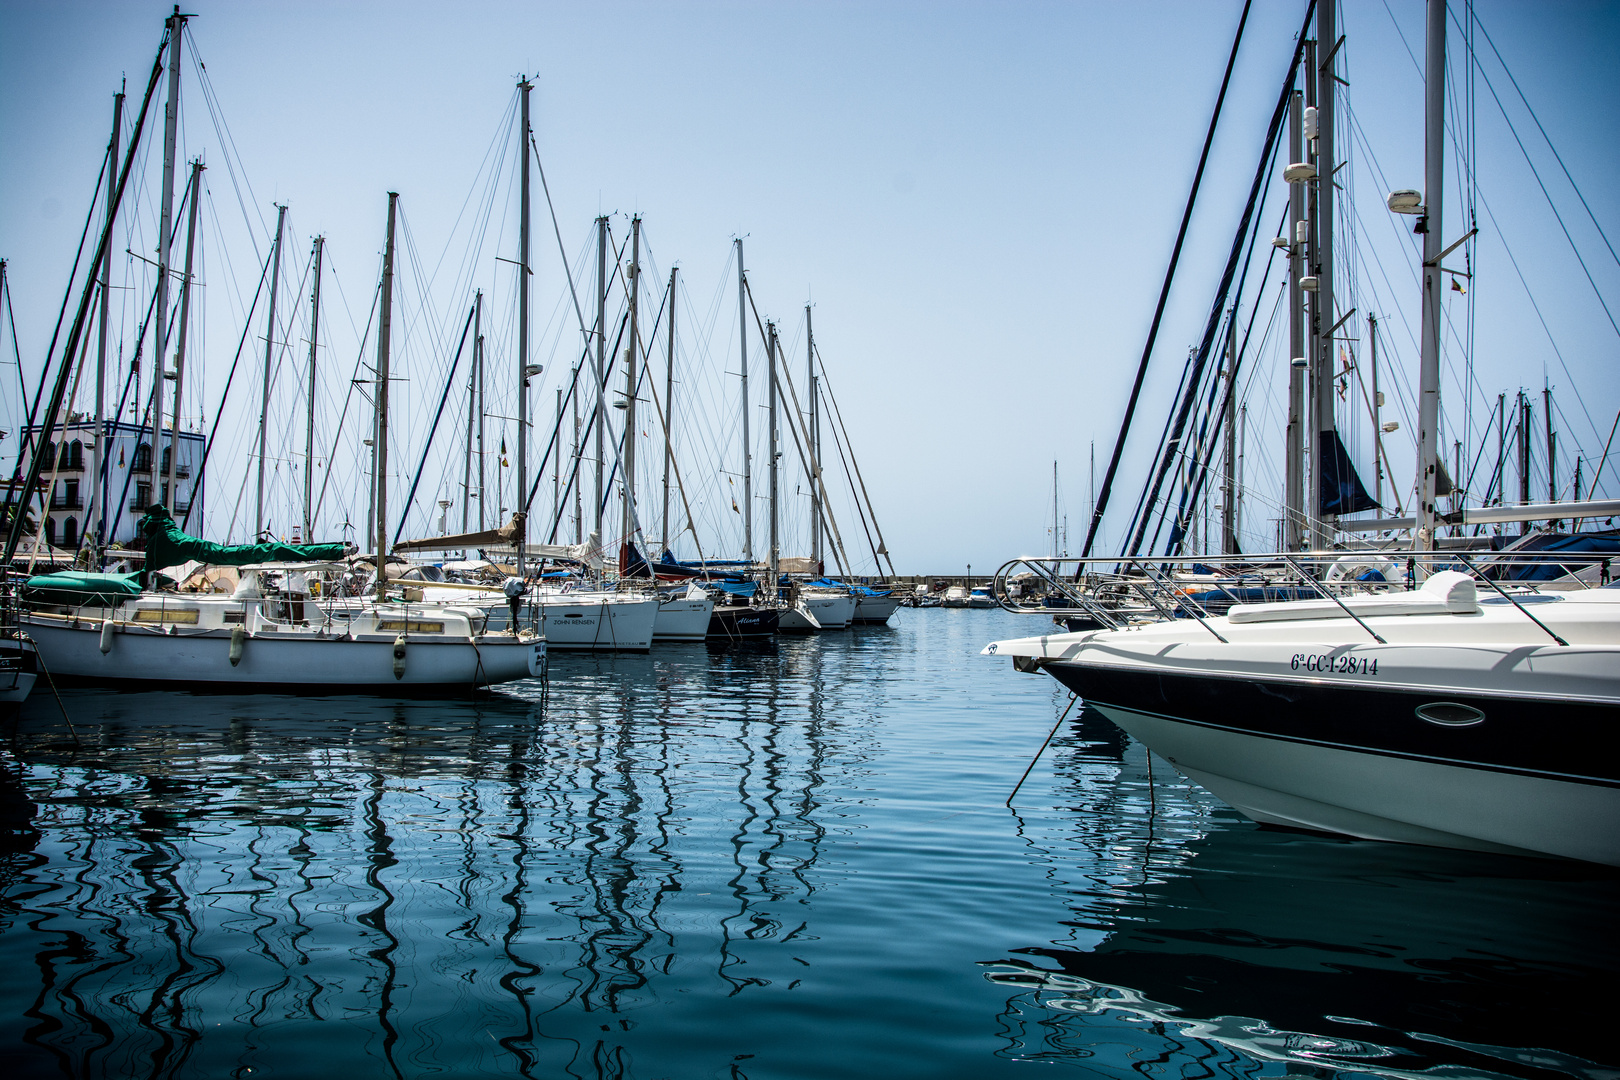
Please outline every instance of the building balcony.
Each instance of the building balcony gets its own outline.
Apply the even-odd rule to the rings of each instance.
[[[83,509],[83,503],[81,498],[77,496],[69,497],[61,495],[57,495],[50,500],[49,509],[53,511],[78,510]]]

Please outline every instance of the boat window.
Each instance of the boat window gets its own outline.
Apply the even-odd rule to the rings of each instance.
[[[377,626],[379,632],[441,634],[445,632],[445,622],[408,621],[397,620],[379,620]]]
[[[168,609],[140,609],[135,612],[134,621],[141,623],[157,623],[194,625],[198,623],[199,615],[198,610]]]

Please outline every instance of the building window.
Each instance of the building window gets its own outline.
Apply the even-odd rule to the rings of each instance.
[[[152,487],[150,482],[140,481],[135,484],[135,496],[131,509],[144,511],[150,506]]]
[[[65,520],[63,528],[62,547],[77,550],[78,544],[78,535],[76,518],[69,517]]]
[[[41,449],[41,471],[54,469],[57,455],[57,444],[53,443],[45,443]]]
[[[55,547],[55,524],[54,519],[47,517],[45,521],[45,528],[44,535],[46,544],[51,547]]]
[[[152,447],[146,443],[140,443],[136,448],[133,456],[132,471],[139,472],[150,472],[152,463]]]
[[[83,469],[83,442],[76,439],[68,446],[68,459],[64,467],[71,469]]]

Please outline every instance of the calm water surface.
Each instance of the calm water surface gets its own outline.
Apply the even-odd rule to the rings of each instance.
[[[900,611],[893,625],[739,650],[677,645],[634,657],[555,656],[548,688],[532,681],[476,703],[64,691],[82,745],[76,749],[46,686],[0,732],[0,1052],[5,1077],[979,1077],[1077,1074],[1117,1077],[1577,1076],[1615,1080],[1620,1068],[1611,1026],[1620,878],[1592,867],[1311,837],[1253,827],[1082,708],[1069,716],[1010,811],[1002,802],[1068,701],[1054,681],[975,654],[989,639],[1038,632],[1041,624],[996,611]]]

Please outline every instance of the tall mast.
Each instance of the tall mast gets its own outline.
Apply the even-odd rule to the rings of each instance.
[[[1331,332],[1335,324],[1333,279],[1334,151],[1334,107],[1336,95],[1334,64],[1337,49],[1335,0],[1317,0],[1317,45],[1313,70],[1317,114],[1315,146],[1311,157],[1317,168],[1317,179],[1310,187],[1315,205],[1311,215],[1315,239],[1315,253],[1311,273],[1318,279],[1312,305],[1312,433],[1315,440],[1310,518],[1314,533],[1312,548],[1319,550],[1329,547],[1332,534],[1323,511],[1326,474],[1324,463],[1335,453],[1336,425],[1334,403],[1334,350]]]
[[[176,488],[179,450],[178,441],[182,407],[185,357],[187,351],[190,301],[192,285],[198,201],[200,190],[200,175],[204,168],[200,160],[193,161],[189,185],[187,238],[179,324],[179,337],[176,356],[173,418],[168,439],[166,477],[163,493],[163,502],[166,510],[173,515],[177,495]]]
[[[477,406],[476,410],[477,424],[476,434],[478,467],[478,527],[481,532],[486,527],[487,479],[485,433],[487,411],[486,404],[486,361],[483,336],[480,325],[475,332],[475,346]],[[481,290],[475,294],[475,324],[481,324]]]
[[[266,436],[268,421],[268,408],[273,354],[276,341],[275,311],[278,288],[286,205],[278,206],[277,230],[272,255],[272,271],[268,307],[258,439],[258,454],[255,529],[255,540],[262,538],[264,531],[264,515]],[[378,531],[379,544],[386,531]]]
[[[525,78],[520,80],[520,233],[518,315],[518,440],[515,510],[519,515],[516,541],[516,571],[519,578],[525,577],[527,474],[529,347],[530,246],[530,92],[533,85]]]
[[[768,449],[769,521],[769,566],[772,588],[774,590],[780,567],[778,496],[779,492],[778,472],[779,452],[777,362],[778,337],[775,322],[768,322]]]
[[[581,484],[579,478],[579,471],[582,455],[582,419],[578,381],[583,361],[574,367],[572,384],[575,388],[575,392],[572,396],[572,410],[573,428],[572,451],[573,505],[574,541],[576,545],[583,542],[583,521]]]
[[[675,351],[677,279],[678,268],[672,267],[670,276],[668,305],[668,348],[667,352],[664,439],[661,528],[661,551],[668,551],[670,541],[669,518],[669,486],[672,452],[672,428],[674,416],[673,388],[676,357]]]
[[[751,563],[753,559],[752,538],[751,459],[749,427],[748,367],[747,360],[747,304],[742,237],[735,240],[737,251],[740,342],[741,421],[744,536],[743,558]]]
[[[1518,461],[1519,483],[1519,505],[1528,505],[1530,501],[1531,470],[1530,453],[1530,435],[1531,411],[1529,399],[1522,389],[1519,391],[1518,410]],[[1523,536],[1530,531],[1529,521],[1520,522],[1520,532]]]
[[[819,422],[819,402],[818,381],[815,371],[813,330],[811,305],[807,303],[805,308],[807,337],[807,381],[810,451],[814,472],[819,473],[821,452]],[[812,475],[811,497],[811,558],[817,574],[821,573],[822,553],[822,510],[816,475]]]
[[[1557,502],[1556,466],[1555,461],[1555,444],[1556,434],[1554,430],[1550,383],[1544,380],[1544,423],[1547,459],[1548,502]]]
[[[604,400],[606,373],[605,340],[606,333],[607,251],[607,216],[600,216],[596,219],[598,233],[597,304],[597,346],[595,360],[593,418],[595,459],[594,463],[595,493],[591,518],[597,543],[601,542],[602,526],[605,448],[603,431],[605,423]]]
[[[165,143],[158,244],[158,276],[154,323],[155,371],[152,383],[151,399],[153,452],[157,453],[162,431],[164,372],[167,364],[170,251],[172,244],[174,171],[176,152],[182,36],[186,19],[175,6],[167,22],[169,34],[168,93],[165,109]]]
[[[1229,316],[1226,349],[1226,401],[1223,411],[1225,427],[1224,434],[1224,458],[1222,505],[1222,554],[1233,555],[1238,553],[1236,514],[1236,385],[1236,332],[1235,327],[1237,312],[1235,307]]]
[[[635,452],[636,430],[636,381],[638,338],[639,256],[641,217],[635,214],[632,218],[632,257],[629,275],[629,342],[625,355],[626,377],[626,396],[624,426],[623,473],[623,517],[621,546],[634,543]]]
[[[102,294],[100,307],[95,399],[95,436],[92,442],[92,477],[91,490],[93,530],[91,534],[96,556],[107,541],[106,532],[104,460],[108,446],[105,411],[106,358],[109,332],[112,250],[109,244],[104,255],[101,271]],[[114,96],[113,122],[108,154],[108,170],[111,177],[118,158],[124,93],[120,92]],[[116,183],[110,181],[107,186],[107,204],[104,230],[110,233],[116,214],[115,192]],[[100,558],[92,558],[92,569],[100,569]]]
[[[391,304],[393,283],[396,217],[398,192],[389,192],[387,233],[380,304],[377,349],[376,435],[373,448],[373,482],[376,493],[375,539],[376,579],[376,593],[380,600],[386,593],[387,512],[386,508],[389,372],[391,333]]]
[[[1296,551],[1303,547],[1303,526],[1305,511],[1304,456],[1306,359],[1302,287],[1305,209],[1304,183],[1290,183],[1289,224],[1289,301],[1290,365],[1288,381],[1288,410],[1286,438],[1283,544],[1285,550]],[[1296,89],[1290,100],[1290,157],[1293,162],[1303,161],[1302,134],[1302,95]]]
[[[1384,468],[1382,441],[1381,416],[1382,399],[1379,383],[1377,341],[1377,316],[1369,312],[1368,317],[1369,345],[1371,362],[1371,378],[1373,429],[1375,456],[1375,487],[1374,500],[1382,513]]]
[[[303,541],[312,544],[313,528],[312,509],[313,503],[314,437],[321,281],[324,237],[317,235],[314,239],[313,266],[314,281],[311,296],[311,317],[307,380],[308,384],[306,424],[305,482],[303,514]]]
[[[1059,523],[1058,476],[1058,462],[1055,458],[1053,468],[1053,498],[1052,502],[1053,512],[1052,553],[1054,560],[1059,556],[1059,539],[1058,535]]]
[[[472,362],[468,386],[467,422],[464,455],[462,532],[469,531],[471,505],[475,497],[472,482],[471,466],[474,454],[475,430],[481,435],[481,420],[477,400],[481,377],[481,312],[482,290],[475,290],[475,299]],[[480,518],[479,531],[484,527]]]
[[[560,442],[556,459],[553,464],[553,510],[552,519],[555,527],[561,521],[561,483],[562,461]],[[554,430],[560,441],[563,421],[563,389],[560,385],[556,390],[556,405]]]
[[[1416,528],[1413,541],[1415,550],[1431,549],[1435,540],[1438,428],[1439,414],[1441,306],[1443,299],[1440,259],[1442,244],[1444,105],[1446,13],[1446,0],[1428,0],[1426,39],[1425,207],[1420,223],[1424,230],[1423,255],[1423,299],[1420,350]]]

